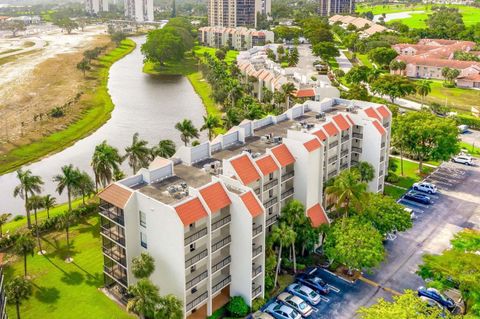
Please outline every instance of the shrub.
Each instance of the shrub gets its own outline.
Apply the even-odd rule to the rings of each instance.
[[[304,264],[297,263],[297,271],[302,271],[306,269],[306,265]]]
[[[63,109],[59,107],[54,107],[49,113],[51,117],[57,118],[61,117],[65,115],[65,113]]]
[[[261,298],[257,298],[253,300],[252,305],[252,312],[256,312],[256,311],[260,310],[261,307],[266,303],[265,299]]]
[[[13,219],[13,221],[18,221],[23,219],[26,217],[23,215],[16,215]]]
[[[475,117],[473,116],[461,114],[458,114],[456,118],[458,124],[464,125],[468,125],[470,128],[475,129],[480,129],[480,118]]]
[[[395,173],[391,172],[386,176],[386,182],[391,183],[397,183],[399,180],[399,175],[398,177]]]
[[[265,290],[267,291],[271,291],[274,287],[274,279],[273,275],[269,274],[268,273],[265,277]]]
[[[237,318],[245,317],[249,312],[249,307],[245,301],[241,296],[235,296],[230,299],[230,300],[226,307],[229,314],[234,317]]]
[[[0,239],[0,250],[3,251],[9,248],[14,245],[14,244],[19,237],[20,235],[16,233],[15,234],[4,236],[1,238]]]

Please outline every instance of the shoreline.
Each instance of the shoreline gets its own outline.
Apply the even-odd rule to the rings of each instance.
[[[113,64],[133,51],[137,45],[132,39],[127,39],[122,42],[120,46],[112,49],[98,59],[99,66],[93,70],[92,74],[96,79],[91,81],[98,81],[98,85],[86,89],[87,98],[81,101],[85,106],[84,110],[81,112],[82,116],[77,120],[71,123],[63,130],[57,131],[28,144],[20,146],[3,155],[0,160],[0,175],[12,172],[24,165],[39,161],[51,155],[62,151],[76,142],[90,135],[102,126],[110,119],[114,106],[107,86],[110,68]]]

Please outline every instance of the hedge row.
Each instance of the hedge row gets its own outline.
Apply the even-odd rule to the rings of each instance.
[[[480,118],[475,117],[470,115],[458,114],[456,117],[458,125],[459,124],[463,125],[467,125],[470,127],[468,128],[476,129],[480,129]]]

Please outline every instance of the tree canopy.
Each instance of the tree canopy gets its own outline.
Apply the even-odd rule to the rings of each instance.
[[[429,28],[428,30],[430,34],[438,38],[453,39],[457,38],[460,33],[465,30],[465,25],[463,21],[462,15],[457,8],[443,6],[433,9],[434,13],[428,16],[426,22]]]
[[[380,48],[375,48],[371,50],[368,52],[368,56],[373,62],[377,63],[380,67],[385,68],[387,68],[390,63],[398,54],[394,49],[390,48],[378,47]]]
[[[373,82],[371,85],[372,92],[382,95],[388,95],[393,104],[396,98],[401,98],[416,92],[416,88],[415,84],[408,79],[404,77],[398,75],[384,74]]]

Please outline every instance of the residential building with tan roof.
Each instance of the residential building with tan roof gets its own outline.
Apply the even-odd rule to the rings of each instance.
[[[340,26],[345,29],[350,25],[354,26],[358,29],[362,29],[360,32],[360,37],[364,38],[372,35],[379,32],[389,31],[389,29],[384,26],[377,24],[370,20],[361,17],[357,17],[345,15],[338,15],[338,14],[329,18],[329,23],[331,24],[340,23]]]
[[[382,192],[388,165],[388,151],[390,140],[391,113],[385,106],[368,102],[337,99],[326,99],[321,102],[309,101],[294,106],[278,116],[271,115],[259,120],[246,120],[226,133],[196,146],[181,146],[172,158],[155,160],[148,169],[141,169],[137,174],[111,184],[100,193],[101,236],[103,245],[105,286],[120,300],[124,300],[128,287],[136,282],[131,270],[133,258],[146,251],[155,259],[156,269],[149,279],[161,289],[161,294],[174,294],[183,302],[185,318],[207,317],[228,301],[230,296],[241,295],[250,305],[255,298],[264,297],[265,238],[277,221],[284,206],[293,198],[302,202],[313,226],[329,223],[323,190],[326,181],[362,161],[368,161],[375,169],[375,176],[368,186],[371,192]]]
[[[262,46],[268,43],[274,43],[274,34],[272,31],[264,30],[249,29],[244,27],[233,28],[217,27],[201,27],[199,30],[199,42],[203,45],[216,48],[225,47],[230,47],[239,51],[250,49],[255,46]]]

